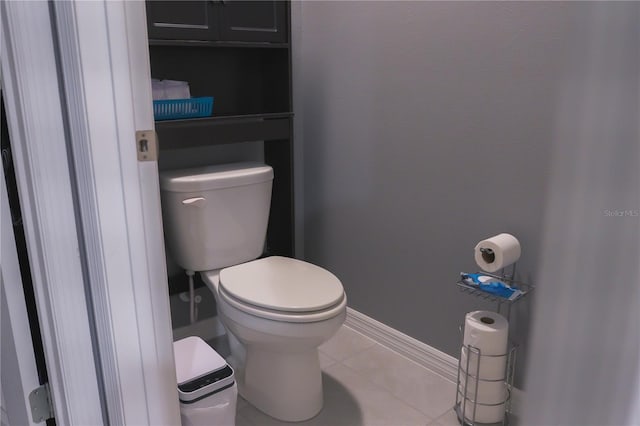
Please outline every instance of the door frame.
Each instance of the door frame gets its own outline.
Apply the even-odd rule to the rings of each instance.
[[[32,273],[55,414],[58,424],[180,424],[172,343],[172,335],[156,161],[137,162],[135,130],[154,130],[144,2],[67,2],[2,2],[2,81]]]
[[[24,295],[12,218],[7,191],[4,170],[0,166],[0,311],[1,341],[0,345],[2,349],[0,371],[0,392],[2,396],[0,419],[0,424],[8,424],[35,425],[31,417],[28,402],[29,392],[39,387],[40,383]]]
[[[102,424],[103,418],[93,351],[86,351],[87,344],[91,349],[90,319],[87,309],[78,240],[65,145],[65,136],[57,76],[48,3],[1,2],[0,7],[2,23],[2,88],[4,96],[25,233],[48,373],[51,398],[58,424]]]

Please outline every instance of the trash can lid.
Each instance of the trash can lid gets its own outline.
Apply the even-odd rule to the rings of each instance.
[[[223,358],[201,338],[196,336],[191,336],[174,342],[174,352],[176,371],[180,400],[185,403],[194,402],[233,385],[234,381],[233,371]]]
[[[226,361],[212,348],[201,338],[196,336],[190,336],[174,342],[174,352],[178,385],[223,368],[227,365]]]

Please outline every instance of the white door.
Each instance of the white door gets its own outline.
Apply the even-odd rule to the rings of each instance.
[[[175,425],[180,423],[173,350],[156,161],[137,161],[136,131],[153,131],[151,88],[144,2],[103,1],[35,2],[0,2],[0,28],[2,80],[32,274],[53,407],[57,424]]]
[[[39,382],[22,284],[22,280],[19,265],[4,175],[4,170],[0,166],[0,340],[0,378],[2,401],[0,422],[1,426],[10,425],[33,425],[28,402],[28,394],[39,386]]]

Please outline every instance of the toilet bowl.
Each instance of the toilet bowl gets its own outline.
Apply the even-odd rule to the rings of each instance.
[[[346,298],[339,281],[326,270],[298,260],[275,256],[250,262],[220,271],[201,272],[202,279],[215,295],[220,318],[227,329],[242,344],[245,354],[236,353],[230,362],[239,370],[238,377],[239,393],[257,408],[273,417],[287,421],[302,421],[314,416],[321,410],[323,402],[321,374],[317,347],[333,336],[345,320],[346,312]],[[278,291],[290,291],[298,279],[306,280],[307,288],[317,285],[315,293],[311,290],[305,295],[302,291],[297,295],[288,294],[279,299]],[[243,284],[262,287],[266,291],[242,294]],[[263,277],[252,285],[249,276]],[[232,294],[228,287],[240,294],[242,298]]]
[[[318,347],[336,333],[346,317],[346,295],[338,278],[327,270],[303,261],[277,256],[256,259],[263,253],[269,212],[273,171],[268,165],[251,163],[235,164],[162,172],[160,181],[167,248],[177,263],[189,273],[197,270],[215,297],[218,314],[229,335],[232,356],[227,360],[235,370],[239,393],[250,403],[270,416],[286,421],[303,421],[316,415],[323,408],[322,379],[318,356]]]

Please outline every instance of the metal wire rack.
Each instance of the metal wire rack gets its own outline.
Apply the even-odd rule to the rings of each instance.
[[[462,426],[508,426],[511,409],[511,400],[518,346],[510,341],[507,354],[495,355],[482,354],[479,348],[462,344],[462,352],[466,351],[466,361],[463,366],[462,355],[459,360],[456,389],[456,400],[454,409]],[[515,298],[509,299],[485,292],[476,287],[463,282],[461,277],[456,283],[461,292],[498,304],[495,311],[505,316],[509,321],[512,305],[526,297],[533,290],[534,286],[515,279],[516,273],[516,264],[514,263],[508,272],[504,267],[499,274],[480,272],[483,274],[500,280],[512,287],[517,288],[521,292]],[[488,383],[503,383],[505,395],[503,401],[489,404],[478,400],[478,391],[482,385]],[[485,379],[481,372],[481,360],[490,358],[506,358],[504,375],[497,379]],[[482,423],[477,420],[487,417],[482,414],[494,407],[504,407],[504,415],[501,422],[493,423]],[[463,326],[460,326],[461,337],[463,334]],[[473,364],[471,358],[475,358]]]
[[[461,350],[466,351],[466,361],[463,366],[462,355],[458,362],[458,369],[456,391],[456,401],[454,409],[461,425],[466,426],[505,426],[509,424],[509,417],[511,410],[511,397],[515,372],[517,345],[511,344],[506,354],[494,355],[482,354],[479,348],[467,345]],[[490,358],[495,359],[506,358],[504,376],[499,378],[485,379],[481,373],[481,360]],[[502,383],[504,387],[504,399],[496,403],[489,403],[480,401],[478,396],[480,387],[484,384],[492,384],[495,383]],[[487,410],[491,410],[495,408],[504,413],[502,421],[485,423],[477,421],[491,415],[491,413],[487,414]],[[472,359],[476,360],[472,365]],[[475,370],[475,374],[470,373]],[[471,369],[473,365],[475,369]]]
[[[482,274],[498,279],[511,286],[518,289],[521,293],[513,299],[508,299],[482,291],[477,287],[467,284],[460,278],[456,283],[460,291],[471,295],[497,304],[496,312],[503,314],[509,320],[512,305],[527,296],[535,287],[531,285],[514,279],[516,270],[516,264],[511,265],[511,270],[508,274],[504,268],[500,274],[496,274],[482,271]]]

